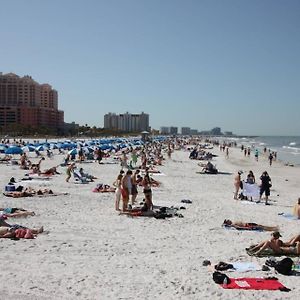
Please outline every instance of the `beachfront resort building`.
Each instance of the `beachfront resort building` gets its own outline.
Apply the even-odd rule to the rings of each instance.
[[[190,135],[191,128],[189,127],[182,127],[181,130],[181,134],[184,135]]]
[[[140,114],[133,114],[126,112],[127,113],[116,115],[118,114],[113,113],[109,113],[104,115],[104,127],[105,129],[116,130],[126,132],[135,132],[148,131],[150,130],[149,123],[149,115],[143,112]]]
[[[56,131],[64,126],[64,112],[58,109],[58,93],[48,84],[40,84],[33,80],[31,76],[20,77],[13,73],[4,74],[0,72],[0,127],[5,130],[8,129],[12,125],[17,125],[28,126],[35,128],[44,127]]]

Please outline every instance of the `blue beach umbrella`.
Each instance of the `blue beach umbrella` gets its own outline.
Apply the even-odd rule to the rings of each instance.
[[[42,145],[38,146],[35,148],[37,151],[43,151],[47,149],[47,147]]]
[[[34,146],[28,145],[26,146],[25,146],[21,148],[23,151],[24,152],[34,152],[36,149]]]
[[[5,150],[5,154],[22,154],[23,152],[23,151],[20,147],[14,146],[10,146],[9,148]]]

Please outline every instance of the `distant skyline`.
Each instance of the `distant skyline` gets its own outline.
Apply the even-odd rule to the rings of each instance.
[[[200,130],[208,130],[217,126],[240,135],[300,135],[300,1],[260,0],[243,1],[237,0],[189,0],[185,1],[173,0],[112,0],[108,1],[96,0],[77,1],[69,0],[48,0],[6,1],[2,0],[0,14],[0,72],[6,73],[13,72],[20,76],[29,75],[39,83],[48,83],[59,92],[59,108],[65,111],[65,121],[102,127],[104,114],[109,112],[124,113],[140,113],[144,111],[150,115],[150,127],[158,129],[162,126],[190,127]]]

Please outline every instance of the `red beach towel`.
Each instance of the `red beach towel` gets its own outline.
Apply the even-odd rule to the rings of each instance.
[[[279,290],[286,289],[278,280],[274,279],[253,278],[230,278],[230,283],[226,285],[222,284],[221,286],[226,289],[240,289],[259,290]]]

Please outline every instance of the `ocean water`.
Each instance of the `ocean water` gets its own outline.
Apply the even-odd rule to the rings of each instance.
[[[277,158],[285,163],[290,163],[296,165],[300,165],[300,136],[260,136],[262,137],[250,138],[252,139],[246,138],[239,138],[237,142],[239,144],[250,145],[255,148],[262,152],[265,147],[272,150],[277,152]]]

